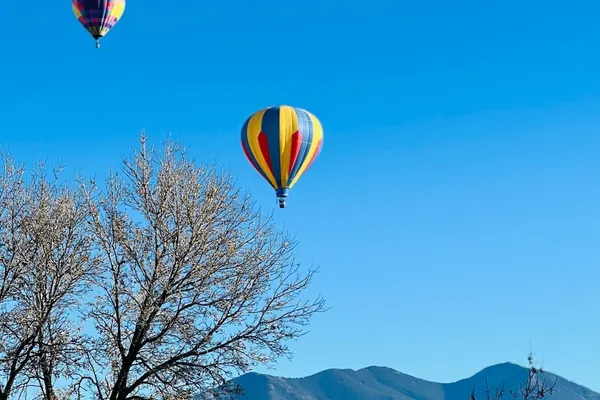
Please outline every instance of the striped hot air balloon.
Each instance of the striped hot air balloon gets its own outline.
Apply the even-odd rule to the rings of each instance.
[[[126,0],[72,0],[72,5],[73,11],[78,20],[82,25],[91,35],[96,41],[96,48],[100,47],[99,40],[103,37],[112,29],[121,18],[125,10]]]
[[[242,147],[247,158],[254,167],[275,190],[278,198],[280,208],[285,208],[285,200],[291,189],[319,154],[323,143],[323,131],[321,123],[314,115],[304,109],[283,105],[263,109],[250,116],[243,125],[241,132]]]

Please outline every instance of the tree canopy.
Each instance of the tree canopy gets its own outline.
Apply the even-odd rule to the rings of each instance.
[[[59,172],[49,177],[42,165],[29,176],[11,157],[5,157],[0,175],[0,400],[20,398],[26,394],[45,400],[72,399],[126,400],[187,398],[193,394],[214,392],[234,394],[240,389],[225,385],[232,376],[292,354],[287,343],[303,335],[313,315],[325,310],[322,297],[310,300],[303,296],[317,270],[303,267],[295,260],[296,239],[276,228],[271,218],[260,213],[249,195],[240,191],[229,174],[219,173],[215,166],[198,165],[187,157],[183,146],[167,141],[160,151],[149,149],[142,135],[139,150],[124,160],[118,171],[110,173],[103,186],[82,177],[76,186],[61,182]]]

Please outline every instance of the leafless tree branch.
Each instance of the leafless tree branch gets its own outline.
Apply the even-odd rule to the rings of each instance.
[[[256,212],[250,198],[234,187],[230,176],[217,173],[214,168],[197,167],[187,158],[183,149],[172,142],[167,142],[161,154],[147,148],[142,136],[141,150],[123,164],[120,174],[111,174],[104,191],[88,191],[87,208],[92,220],[93,235],[102,258],[102,272],[96,275],[94,283],[101,292],[89,305],[86,318],[94,323],[97,334],[91,341],[88,363],[89,374],[81,382],[99,398],[108,400],[169,399],[219,389],[235,374],[249,371],[254,366],[271,362],[290,353],[286,343],[303,335],[311,317],[325,308],[321,297],[313,301],[302,300],[301,296],[312,280],[315,270],[303,271],[294,259],[295,240],[275,230],[271,220]]]
[[[37,381],[42,392],[39,397],[49,400],[55,400],[57,393],[54,383],[55,377],[75,367],[77,358],[72,345],[79,338],[67,317],[67,311],[73,309],[85,289],[84,278],[95,264],[92,255],[93,242],[86,230],[87,215],[85,205],[86,196],[71,191],[59,181],[60,170],[54,172],[52,177],[47,176],[43,163],[26,179],[23,167],[18,167],[10,157],[5,156],[0,181],[0,289],[0,399],[8,399],[19,393],[19,399]]]
[[[528,374],[525,382],[520,384],[518,390],[509,390],[508,392],[512,400],[541,400],[553,394],[557,379],[556,377],[552,384],[548,384],[543,377],[544,371],[536,366],[534,362],[533,356],[530,351],[528,358]],[[486,400],[500,400],[504,397],[505,391],[504,385],[496,390],[493,395],[491,392],[486,379],[485,388]],[[470,400],[476,400],[475,389],[474,387],[470,395]]]

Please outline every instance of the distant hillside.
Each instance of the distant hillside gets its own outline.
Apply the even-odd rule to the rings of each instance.
[[[234,380],[244,389],[244,394],[238,400],[468,400],[474,385],[478,399],[485,400],[485,381],[486,377],[491,390],[504,384],[506,392],[510,389],[518,390],[519,385],[526,381],[528,373],[526,368],[510,363],[503,363],[486,368],[473,376],[457,382],[445,384],[427,381],[384,367],[369,367],[357,371],[346,369],[330,369],[305,378],[285,378],[253,373],[246,374]],[[550,384],[557,378],[555,393],[547,400],[600,400],[600,394],[548,372],[544,372],[544,377]],[[197,400],[206,398],[198,395]],[[508,394],[503,399],[510,400]]]

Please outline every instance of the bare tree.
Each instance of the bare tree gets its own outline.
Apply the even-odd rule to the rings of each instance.
[[[104,272],[97,277],[96,284],[104,294],[91,303],[87,316],[95,325],[97,334],[88,354],[89,373],[80,379],[88,384],[81,390],[91,390],[99,400],[174,399],[222,387],[232,375],[290,354],[287,342],[304,334],[311,316],[324,310],[324,300],[303,301],[300,296],[309,285],[315,270],[302,271],[293,258],[295,243],[283,234],[276,231],[270,219],[262,217],[254,208],[248,196],[239,193],[229,176],[217,174],[213,168],[196,167],[179,146],[168,141],[161,154],[148,150],[142,136],[141,150],[123,164],[123,176],[114,173],[108,180],[106,190],[89,197],[89,209],[94,221],[94,234],[102,253]]]
[[[547,383],[543,376],[544,372],[542,368],[539,368],[535,365],[532,353],[528,354],[528,371],[526,381],[523,383],[519,384],[519,388],[515,390],[509,390],[508,392],[512,400],[541,400],[553,394],[557,379],[555,378],[554,382],[551,385]],[[497,389],[492,394],[486,378],[485,387],[486,400],[501,400],[505,394],[505,389],[504,385]],[[470,400],[476,400],[475,388],[473,388],[470,396]]]
[[[92,256],[93,242],[87,232],[86,196],[71,191],[59,182],[59,171],[51,178],[47,177],[43,164],[26,180],[22,168],[17,168],[7,157],[2,178],[3,188],[11,188],[0,229],[2,233],[3,260],[0,266],[12,285],[6,292],[0,317],[0,332],[2,344],[0,362],[4,376],[0,399],[6,399],[22,395],[32,386],[37,386],[41,392],[40,398],[55,400],[58,396],[53,379],[74,366],[80,357],[74,354],[72,347],[78,335],[67,317],[86,288],[86,276],[92,272],[96,262]]]
[[[21,328],[24,322],[17,320],[20,311],[15,303],[15,296],[19,289],[19,277],[24,269],[24,264],[22,251],[26,238],[23,228],[22,219],[27,205],[26,193],[24,187],[24,169],[17,165],[11,157],[3,154],[2,161],[2,168],[0,178],[0,323],[0,400],[5,400],[22,385],[24,381],[19,381],[22,370],[29,360],[31,349],[31,343],[26,341],[27,337],[22,335]]]
[[[33,365],[29,369],[29,376],[38,380],[42,398],[46,400],[54,400],[73,389],[69,385],[56,389],[55,378],[69,379],[82,365],[81,361],[84,353],[82,327],[77,321],[75,313],[83,305],[81,300],[90,290],[90,280],[97,268],[98,257],[94,255],[94,242],[89,233],[90,221],[88,212],[86,192],[70,190],[66,185],[60,185],[58,172],[51,180],[46,177],[42,168],[39,177],[33,180],[30,188],[32,213],[28,221],[27,230],[37,254],[21,281],[20,301],[38,312],[41,322],[35,341]]]
[[[484,400],[500,400],[503,398],[504,394],[504,386],[503,384],[500,388],[496,388],[495,392],[493,394],[491,391],[487,378],[485,380],[485,391],[486,399]],[[475,386],[474,386],[471,392],[470,396],[470,400],[476,400],[476,397]]]
[[[525,384],[521,384],[518,389],[509,391],[510,395],[513,400],[538,400],[543,399],[553,394],[557,379],[556,377],[554,381],[550,386],[543,377],[544,372],[542,368],[537,368],[534,362],[533,355],[531,352],[528,356],[528,375]]]

